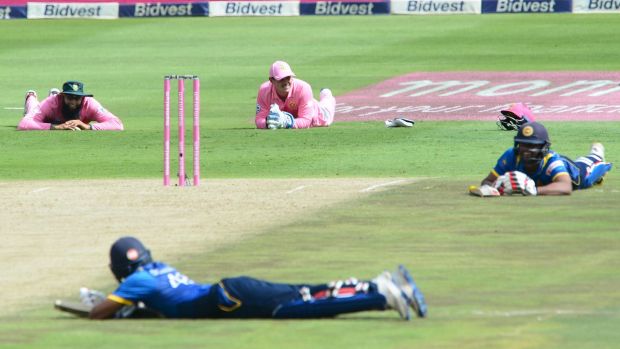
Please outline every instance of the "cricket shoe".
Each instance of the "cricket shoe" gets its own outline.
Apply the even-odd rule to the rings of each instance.
[[[320,92],[319,96],[320,100],[321,100],[327,97],[333,97],[332,91],[328,88],[324,88],[320,90]]]
[[[48,97],[50,96],[54,96],[59,94],[60,92],[61,91],[57,88],[52,88],[49,90]]]
[[[37,96],[36,91],[32,90],[28,90],[25,96],[24,109],[24,114],[25,116],[28,112],[28,107],[27,109],[28,104],[28,100],[32,95],[36,100],[37,98]]]
[[[605,162],[605,149],[602,143],[593,143],[591,147],[590,153],[595,155],[601,158],[601,161]]]
[[[399,265],[398,270],[393,275],[394,282],[402,291],[406,298],[409,305],[416,313],[418,317],[426,317],[427,313],[427,306],[424,297],[422,293],[415,283],[413,278],[407,269],[403,265]]]
[[[386,298],[388,308],[396,310],[403,319],[410,320],[410,311],[406,295],[403,292],[394,282],[391,273],[387,271],[385,271],[372,280],[377,286],[378,292]]]

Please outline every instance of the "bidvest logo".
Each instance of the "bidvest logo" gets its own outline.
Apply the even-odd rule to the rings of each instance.
[[[153,17],[176,16],[192,16],[192,3],[182,4],[141,3],[137,3],[135,6],[135,11],[134,15],[137,17]]]
[[[261,15],[273,15],[282,14],[282,10],[283,4],[263,4],[252,2],[245,3],[233,2],[229,2],[226,6],[225,14],[242,15],[250,15],[254,14]]]
[[[551,12],[555,12],[555,7],[556,3],[555,0],[543,0],[539,1],[523,0],[498,0],[497,5],[496,12],[508,12],[512,13],[531,12],[539,12],[544,13]]]
[[[464,12],[465,1],[443,2],[436,2],[431,0],[421,1],[413,0],[408,2],[407,10],[410,12],[427,12],[429,13]]]
[[[118,3],[42,3],[28,2],[27,7],[27,18],[31,19],[50,18],[87,18],[114,19],[118,18],[119,7]]]
[[[391,0],[391,11],[395,14],[450,14],[461,13],[480,14],[482,1],[478,0],[405,0]]]
[[[10,19],[10,17],[11,7],[7,7],[9,6],[5,7],[0,7],[0,19]]]
[[[0,19],[11,19],[11,8],[7,6],[8,7],[0,7]]]
[[[44,9],[43,15],[47,17],[97,17],[101,15],[102,6],[87,6],[89,7],[76,6],[67,4],[63,5],[47,4]]]
[[[358,3],[338,2],[334,2],[320,1],[316,3],[315,15],[372,15],[373,13],[374,3]]]
[[[299,1],[286,1],[282,2],[272,1],[208,1],[209,11],[209,16],[299,16]]]
[[[588,9],[593,10],[620,10],[620,0],[590,0],[588,5]]]

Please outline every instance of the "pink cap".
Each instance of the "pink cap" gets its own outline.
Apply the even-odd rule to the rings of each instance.
[[[287,77],[292,76],[296,76],[292,70],[289,64],[283,61],[275,61],[271,66],[269,76],[270,78],[274,78],[276,80],[280,80]]]
[[[527,122],[534,122],[535,120],[534,116],[531,110],[523,103],[516,103],[511,105],[508,109],[501,110],[500,112],[505,116],[515,116],[519,119],[523,118]]]

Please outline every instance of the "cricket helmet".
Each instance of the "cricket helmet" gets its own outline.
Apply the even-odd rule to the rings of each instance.
[[[498,118],[497,124],[499,128],[508,131],[513,130],[517,130],[522,125],[529,122],[535,122],[535,119],[531,110],[523,103],[515,103],[508,108],[500,111],[501,115]]]
[[[528,145],[529,151],[533,153],[533,156],[524,160],[530,162],[540,162],[549,152],[551,144],[547,130],[543,125],[537,122],[528,122],[519,127],[517,134],[514,138],[514,143],[515,153],[518,154],[521,145]]]
[[[110,252],[110,268],[116,279],[120,282],[133,273],[140,267],[152,262],[152,258],[149,250],[137,239],[133,237],[122,237],[115,242],[111,247]]]

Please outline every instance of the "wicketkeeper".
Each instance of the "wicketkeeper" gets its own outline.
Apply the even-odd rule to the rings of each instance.
[[[258,92],[255,119],[256,127],[260,129],[304,128],[327,126],[333,124],[335,109],[335,100],[330,89],[321,89],[320,94],[320,102],[314,99],[311,86],[307,82],[296,78],[289,64],[283,61],[277,61],[272,64],[269,74],[269,80],[261,85]]]
[[[514,138],[514,146],[505,151],[487,177],[482,181],[480,190],[485,196],[519,194],[524,195],[567,195],[578,189],[585,189],[602,182],[606,173],[611,170],[612,164],[605,161],[604,146],[600,143],[594,143],[588,155],[578,158],[574,161],[567,157],[556,153],[550,149],[551,143],[547,130],[542,124],[535,122],[529,122],[522,125]]]
[[[138,240],[132,237],[123,237],[113,244],[110,251],[110,269],[120,284],[113,293],[105,297],[98,292],[84,289],[80,291],[84,303],[94,306],[88,315],[92,319],[104,319],[130,317],[132,307],[141,305],[165,318],[272,318],[276,319],[333,317],[342,314],[364,311],[394,309],[407,321],[410,317],[410,307],[420,317],[426,316],[427,308],[423,296],[405,266],[400,266],[395,273],[384,272],[371,281],[360,281],[354,278],[319,285],[274,283],[245,276],[222,279],[214,284],[198,284],[165,263],[153,261],[149,250]]]

